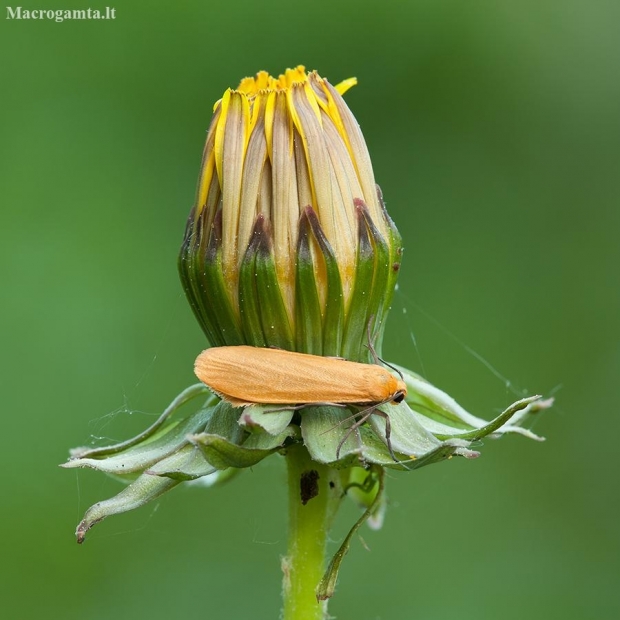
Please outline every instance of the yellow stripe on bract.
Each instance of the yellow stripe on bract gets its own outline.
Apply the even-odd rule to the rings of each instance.
[[[287,106],[294,126],[297,130],[301,138],[306,160],[308,159],[307,142],[305,134],[295,102],[295,92],[297,89],[292,88],[285,91],[285,94],[287,102]]]
[[[251,112],[250,103],[248,98],[245,94],[241,94],[241,100],[243,117],[244,135],[244,149],[243,156],[245,157],[246,152],[251,132]]]
[[[195,219],[197,220],[202,210],[205,206],[211,182],[213,178],[213,174],[215,167],[215,155],[212,149],[207,153],[205,153],[205,160],[203,164],[200,180],[195,215]]]
[[[220,113],[220,117],[215,129],[215,138],[214,147],[216,168],[220,184],[222,184],[223,151],[224,143],[224,136],[232,89],[228,89],[224,94],[221,100]]]
[[[327,112],[329,116],[333,121],[336,128],[343,139],[352,159],[353,159],[353,155],[351,146],[348,135],[336,104],[332,95],[324,80],[321,83],[321,87],[327,98]]]
[[[214,151],[215,135],[220,115],[220,110],[218,105],[211,121],[203,154],[203,158],[201,164],[201,173],[197,192],[196,215],[197,219],[206,202],[209,190],[212,180],[215,167],[215,155]]]
[[[342,81],[336,85],[334,87],[340,95],[344,95],[347,91],[358,83],[357,78],[352,77]]]
[[[308,82],[311,88],[316,101],[318,105],[323,112],[328,113],[328,101],[323,89],[322,84],[323,80],[315,71],[310,74],[308,78]]]
[[[320,108],[316,94],[309,83],[305,82],[303,86],[304,92],[307,100],[318,121],[319,125],[322,125],[322,120]]]
[[[215,166],[215,160],[213,151],[211,151],[209,159],[210,158],[211,182],[207,192],[205,204],[203,208],[207,211],[204,216],[202,225],[203,231],[208,231],[207,235],[209,238],[212,231],[211,227],[218,208],[221,195],[221,190],[218,177],[214,174]]]
[[[248,101],[251,111],[251,115],[248,130],[247,132],[248,136],[248,140],[252,133],[256,124],[261,107],[262,103],[260,93],[250,102]]]
[[[249,105],[246,94],[231,90],[227,107],[226,124],[221,147],[221,165],[222,173],[220,178],[222,189],[223,202],[222,207],[222,234],[223,267],[229,279],[230,291],[236,291],[237,261],[236,262],[238,248],[237,244],[242,173],[247,146],[250,117]],[[216,161],[219,154],[216,147]]]
[[[266,96],[267,100],[265,110],[265,131],[268,153],[270,160],[273,158],[272,152],[273,132],[274,115],[276,98],[276,91],[271,91]]]

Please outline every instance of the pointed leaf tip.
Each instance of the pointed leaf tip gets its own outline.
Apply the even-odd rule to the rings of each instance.
[[[86,534],[93,526],[109,516],[125,512],[139,507],[160,496],[180,483],[178,480],[144,474],[118,494],[110,499],[96,503],[87,510],[83,519],[79,524],[76,530],[76,537],[78,544],[83,544]]]

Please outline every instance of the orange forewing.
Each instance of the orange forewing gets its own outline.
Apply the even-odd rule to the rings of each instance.
[[[285,350],[243,346],[226,346],[207,349],[198,356],[195,363],[195,375],[212,390],[235,406],[244,406],[257,403],[272,404],[305,404],[328,403],[370,405],[386,402],[406,395],[406,387],[403,381],[396,378],[383,367],[371,364],[364,364],[341,359],[291,352]]]

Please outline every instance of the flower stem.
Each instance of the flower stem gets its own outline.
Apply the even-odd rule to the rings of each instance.
[[[286,455],[288,474],[289,498],[289,524],[288,555],[282,560],[283,580],[283,620],[322,620],[327,617],[327,601],[317,602],[315,590],[323,575],[325,568],[325,549],[328,532],[338,507],[342,494],[338,472],[311,459],[305,447],[298,444],[289,448]]]

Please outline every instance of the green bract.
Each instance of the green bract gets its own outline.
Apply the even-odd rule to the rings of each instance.
[[[392,422],[392,446],[400,460],[394,463],[385,443],[384,421],[375,415],[368,426],[361,427],[359,436],[349,435],[344,420],[352,414],[336,407],[309,407],[302,412],[300,425],[293,421],[294,411],[265,413],[270,407],[253,406],[240,410],[214,398],[202,384],[192,386],[179,395],[152,426],[133,440],[101,448],[82,448],[73,450],[71,459],[62,467],[90,467],[124,480],[130,485],[114,498],[94,505],[87,512],[77,531],[80,543],[89,528],[107,516],[134,509],[156,498],[179,483],[207,476],[215,483],[229,478],[220,474],[229,470],[249,468],[272,454],[285,451],[287,445],[303,441],[313,459],[344,471],[344,487],[358,479],[360,469],[376,465],[406,471],[457,456],[475,459],[480,453],[470,450],[470,443],[486,437],[518,432],[539,440],[533,433],[508,422],[518,417],[519,422],[550,404],[536,396],[518,401],[490,423],[470,415],[446,394],[413,374],[405,375],[409,390],[407,400],[398,405],[383,405]],[[195,412],[178,419],[175,415],[184,403],[199,398],[205,399],[203,405]],[[364,505],[368,502],[360,499],[359,488],[354,486],[354,500]],[[337,445],[346,437],[337,460]],[[373,493],[374,481],[367,490]]]

